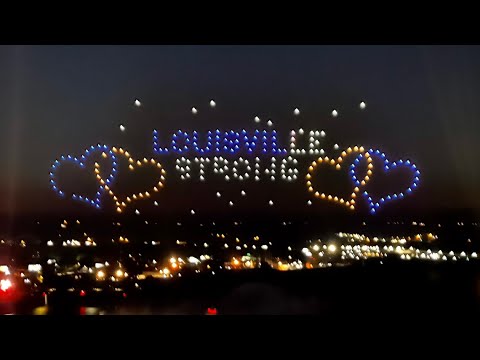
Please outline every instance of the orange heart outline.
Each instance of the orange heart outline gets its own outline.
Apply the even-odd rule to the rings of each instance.
[[[158,183],[153,187],[152,192],[159,192],[164,186],[166,172],[163,168],[161,164],[153,158],[149,160],[145,157],[143,161],[135,160],[130,156],[129,152],[121,148],[112,147],[112,152],[127,157],[129,164],[129,170],[133,171],[135,167],[139,167],[145,164],[150,164],[156,166],[156,168],[160,169],[160,177]],[[149,191],[142,192],[128,196],[124,199],[119,199],[105,182],[102,178],[100,174],[100,166],[96,161],[95,166],[95,171],[96,177],[100,184],[112,197],[115,202],[117,212],[120,213],[127,207],[127,205],[135,200],[141,199],[150,198],[151,195]]]
[[[361,182],[361,187],[365,186],[373,172],[372,173],[373,166],[372,159],[369,153],[365,151],[364,146],[355,146],[352,148],[350,147],[341,153],[341,156],[337,160],[328,158],[327,156],[323,158],[319,157],[316,161],[313,161],[307,172],[306,178],[307,182],[306,183],[308,191],[314,193],[315,198],[325,199],[339,203],[348,207],[352,210],[355,210],[355,198],[357,197],[357,193],[360,191],[360,187],[355,187],[351,195],[350,200],[346,200],[340,197],[329,195],[331,194],[320,193],[313,188],[311,180],[313,175],[312,173],[319,164],[326,163],[331,166],[335,165],[336,170],[341,170],[341,164],[346,156],[352,153],[364,153],[364,155],[367,160],[367,173]]]

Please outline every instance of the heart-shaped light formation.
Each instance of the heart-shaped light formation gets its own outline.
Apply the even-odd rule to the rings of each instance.
[[[346,200],[341,197],[329,195],[330,194],[320,193],[313,188],[311,180],[312,178],[312,174],[315,169],[317,165],[324,163],[329,164],[327,165],[335,166],[336,170],[340,170],[344,157],[354,152],[362,155],[365,151],[363,146],[354,146],[353,148],[349,147],[347,150],[342,152],[340,157],[337,160],[326,157],[322,158],[323,157],[318,158],[317,160],[312,162],[311,166],[308,168],[308,172],[306,176],[307,181],[306,184],[309,192],[313,192],[315,197],[338,203],[344,205],[348,207],[352,210],[355,210],[355,199],[357,196],[356,194],[360,191],[360,187],[362,187],[369,181],[371,173],[371,168],[374,166],[371,164],[372,160],[367,152],[365,155],[369,164],[367,173],[361,183],[355,186],[354,191],[352,192],[350,200]]]
[[[120,213],[127,207],[127,205],[135,200],[150,198],[151,195],[149,191],[142,192],[128,196],[124,199],[119,199],[113,192],[110,188],[109,184],[103,180],[100,174],[100,165],[97,163],[95,163],[95,171],[96,177],[100,184],[112,197],[115,202],[117,212]],[[112,150],[113,153],[122,155],[128,158],[129,166],[129,170],[133,171],[136,167],[140,167],[147,164],[151,164],[160,170],[160,177],[158,182],[152,189],[153,192],[157,192],[164,186],[164,182],[166,173],[161,164],[154,159],[150,159],[144,158],[143,161],[138,160],[136,161],[130,156],[129,152],[124,150],[123,148],[119,148],[113,147]]]
[[[374,201],[371,196],[367,191],[363,191],[363,195],[367,200],[371,213],[374,214],[378,211],[381,205],[391,200],[402,199],[413,191],[413,189],[417,188],[420,180],[420,172],[417,168],[416,165],[409,160],[398,160],[392,163],[390,163],[385,154],[378,150],[374,150],[370,149],[365,155],[370,154],[381,158],[385,164],[384,167],[385,172],[387,172],[398,167],[404,166],[410,169],[414,174],[414,178],[411,185],[403,192],[395,193],[382,197],[378,201]],[[360,162],[362,158],[362,154],[360,154],[351,165],[350,173],[355,184],[357,184],[358,180],[356,176],[356,167]],[[370,171],[371,159],[371,155],[370,158],[369,169]]]
[[[77,165],[81,168],[85,168],[85,163],[88,157],[93,153],[97,151],[102,151],[102,156],[105,158],[109,157],[112,162],[112,170],[108,177],[104,182],[107,186],[111,184],[115,177],[117,170],[116,156],[115,155],[111,148],[106,145],[97,144],[96,146],[93,145],[82,154],[79,158],[69,155],[65,156],[63,155],[52,164],[50,174],[50,183],[54,191],[59,195],[63,197],[65,194],[58,186],[55,176],[56,172],[64,161],[71,162]],[[82,201],[98,209],[101,209],[101,196],[104,190],[104,186],[102,184],[96,192],[94,200],[85,196],[74,193],[71,196],[73,200]]]

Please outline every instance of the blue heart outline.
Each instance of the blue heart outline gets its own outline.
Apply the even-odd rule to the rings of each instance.
[[[105,183],[109,186],[115,178],[117,171],[116,157],[111,148],[106,145],[97,144],[96,146],[92,145],[89,149],[87,148],[80,158],[74,157],[71,155],[63,155],[52,164],[50,174],[50,183],[53,189],[59,196],[64,197],[65,195],[64,191],[60,190],[55,179],[56,170],[65,162],[71,162],[83,169],[85,168],[85,162],[91,154],[97,151],[107,152],[112,162],[112,169]],[[101,209],[101,198],[102,194],[105,190],[104,186],[100,185],[97,191],[94,199],[74,193],[71,196],[73,200],[81,201],[98,209]]]
[[[408,194],[412,193],[413,189],[417,188],[420,180],[420,172],[415,164],[409,160],[398,160],[392,163],[387,159],[385,153],[384,153],[377,149],[375,150],[371,149],[367,152],[371,155],[379,157],[384,161],[384,171],[387,172],[398,167],[405,166],[414,172],[414,178],[412,184],[406,189],[405,194],[402,192],[386,195],[375,202],[367,191],[363,191],[363,195],[367,200],[371,214],[375,214],[379,210],[380,206],[389,201],[393,200],[402,199]],[[350,170],[351,178],[357,187],[361,184],[356,175],[356,167],[360,162],[364,155],[360,153],[350,166]]]

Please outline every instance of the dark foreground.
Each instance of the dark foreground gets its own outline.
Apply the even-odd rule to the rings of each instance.
[[[366,319],[390,317],[428,317],[459,316],[480,317],[480,268],[472,264],[453,264],[407,263],[403,262],[384,265],[372,264],[338,268],[281,272],[270,270],[253,270],[201,276],[164,281],[149,279],[142,282],[140,289],[117,293],[87,291],[84,297],[59,289],[48,297],[48,307],[42,307],[44,300],[41,296],[31,297],[17,304],[3,307],[3,313],[20,314],[165,314],[205,314],[208,308],[216,308],[219,314],[312,314],[329,316],[344,315]]]

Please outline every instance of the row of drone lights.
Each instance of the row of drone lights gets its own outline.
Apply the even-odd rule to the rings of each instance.
[[[233,178],[242,181],[249,179],[252,168],[248,159],[240,157],[238,160],[234,160],[232,170],[233,174]],[[299,172],[297,168],[287,168],[287,164],[291,161],[294,165],[298,164],[298,160],[290,156],[286,159],[282,159],[280,167],[281,180],[292,181],[296,180]],[[230,177],[227,173],[229,170],[229,160],[221,157],[213,157],[213,172],[216,174],[225,174],[224,179],[229,182]],[[176,159],[175,169],[181,173],[180,178],[186,180],[191,178],[190,174],[192,161],[184,157]],[[201,181],[205,181],[205,164],[208,164],[212,161],[208,158],[194,158],[194,162],[199,164],[199,178]],[[272,157],[270,167],[264,170],[264,174],[269,175],[271,181],[276,181],[276,158]],[[260,181],[260,177],[261,173],[260,168],[260,158],[256,157],[254,167],[254,177],[255,181]],[[246,170],[242,175],[238,169],[239,166],[244,166]]]
[[[296,107],[292,113],[296,116],[300,115],[300,110]],[[359,108],[362,109],[362,110],[366,108],[366,104],[363,100],[359,105]],[[335,108],[334,110],[332,110],[331,115],[332,117],[336,117],[338,116],[338,112]],[[211,108],[215,108],[216,106],[216,102],[212,99],[209,104]],[[198,111],[196,107],[192,107],[191,110],[192,114],[194,114],[194,115],[198,114]],[[262,120],[257,116],[255,116],[254,120],[257,124],[258,123]],[[267,121],[268,126],[273,126],[273,122],[270,120]],[[136,99],[135,104],[136,106],[140,106],[140,102]]]
[[[252,154],[255,150],[257,142],[261,137],[262,143],[262,152],[267,154],[268,150],[267,135],[269,132],[265,131],[255,130],[254,135],[250,142],[245,129],[240,132],[236,132],[232,130],[228,132],[221,132],[218,128],[214,131],[207,131],[207,145],[203,148],[198,146],[198,132],[193,130],[193,136],[191,141],[188,133],[178,129],[172,136],[172,150],[181,154],[189,151],[189,145],[191,144],[196,152],[202,154],[212,151],[213,147],[213,143],[215,143],[215,152],[219,152],[224,151],[233,154],[240,151],[240,139],[244,140],[248,152]],[[287,153],[287,149],[279,149],[277,143],[277,131],[273,129],[271,137],[271,147],[270,152],[281,155]],[[160,148],[158,142],[158,130],[153,130],[153,143],[154,153],[162,154],[170,152],[168,148]],[[179,140],[182,136],[185,144],[181,146],[176,145]],[[215,142],[213,142],[213,135],[215,132]]]
[[[143,105],[139,99],[134,99],[134,106],[139,107]],[[359,105],[359,109],[364,110],[366,108],[366,104],[363,100]],[[337,117],[339,113],[336,109],[333,109],[331,113],[332,118],[333,117]],[[209,104],[211,108],[215,108],[216,107],[216,103],[212,98],[209,103]],[[299,116],[301,111],[297,108],[293,109],[293,113],[295,116]],[[191,111],[193,115],[197,115],[198,111],[196,107],[191,107]],[[260,117],[256,116],[254,118],[254,122],[256,123],[260,123],[261,121]],[[273,127],[273,123],[270,119],[266,122],[269,127]],[[124,125],[120,125],[120,129],[123,133],[126,129]]]
[[[218,153],[223,151],[235,154],[241,150],[241,146],[245,145],[248,153],[253,153],[256,148],[257,142],[261,137],[262,145],[262,152],[265,154],[269,152],[268,137],[269,132],[266,130],[255,130],[251,139],[247,136],[248,132],[244,129],[240,132],[231,131],[225,133],[216,128],[216,131],[207,131],[207,142],[205,147],[198,147],[198,132],[194,130],[192,140],[190,140],[189,133],[178,129],[172,136],[172,144],[171,149],[177,153],[185,153],[189,151],[191,144],[197,153],[204,154],[211,152],[213,150]],[[295,155],[303,155],[307,154],[314,155],[318,154],[323,155],[326,151],[317,148],[321,145],[318,137],[324,138],[326,135],[325,131],[309,131],[309,149],[298,149],[296,145],[296,131],[292,130],[290,134],[290,154]],[[282,155],[287,154],[288,149],[279,149],[277,143],[277,133],[275,129],[271,133],[271,138],[270,151],[274,154]],[[169,152],[168,148],[159,148],[158,130],[153,130],[153,145],[154,153],[161,154],[165,154]],[[300,127],[298,134],[303,136],[304,130]],[[178,145],[177,142],[181,140],[182,137],[185,145]],[[335,144],[333,149],[338,150],[340,145]]]

